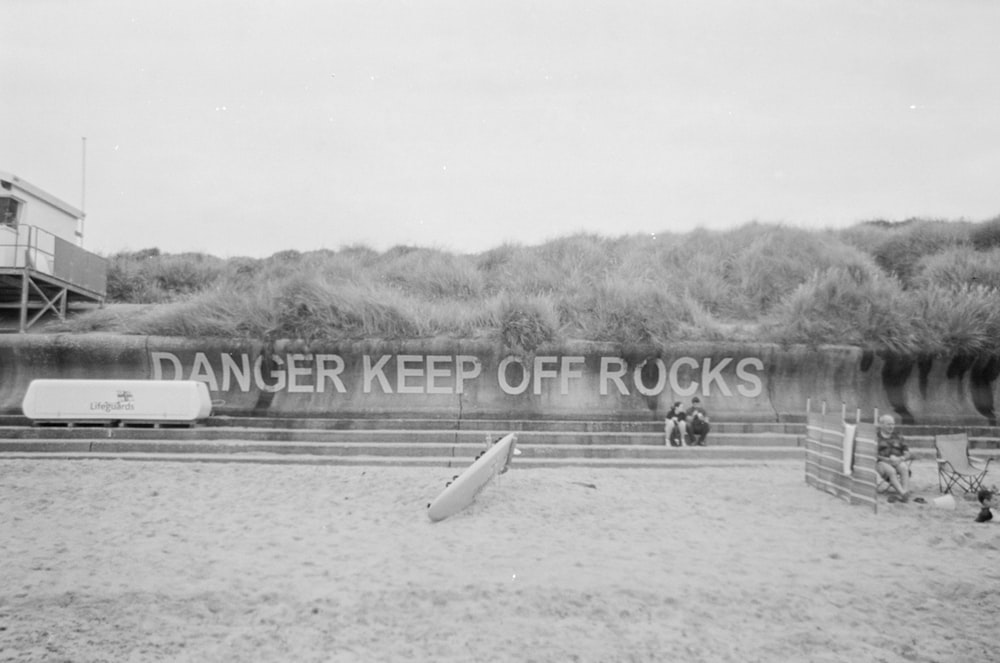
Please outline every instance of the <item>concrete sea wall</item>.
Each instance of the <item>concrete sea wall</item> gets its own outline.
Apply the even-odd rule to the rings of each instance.
[[[189,339],[90,334],[0,336],[0,414],[20,414],[24,395],[32,379],[51,378],[198,380],[208,384],[216,414],[286,416],[421,416],[437,418],[535,418],[651,420],[660,418],[676,399],[687,405],[698,395],[714,419],[736,421],[802,420],[808,400],[852,413],[859,407],[867,418],[874,409],[895,414],[902,423],[995,425],[1000,361],[997,357],[915,359],[885,356],[852,347],[783,347],[761,344],[681,344],[667,350],[582,342],[539,349],[533,356],[517,357],[488,342],[443,339],[397,342],[348,343],[312,348],[300,342],[255,343],[213,339]]]

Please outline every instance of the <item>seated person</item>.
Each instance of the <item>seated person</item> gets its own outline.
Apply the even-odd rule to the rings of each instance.
[[[681,401],[676,401],[667,413],[665,420],[665,436],[667,445],[677,447],[682,446],[686,446],[685,441],[687,434],[685,419],[686,414],[682,407]]]
[[[977,516],[975,522],[987,522],[993,520],[994,516],[991,509],[994,508],[1000,508],[1000,501],[994,491],[989,489],[983,488],[978,491],[977,496],[981,506],[981,510]]]
[[[710,425],[709,418],[705,409],[701,405],[701,400],[697,397],[693,397],[691,406],[686,413],[688,420],[688,428],[691,434],[691,445],[705,446],[707,435],[710,429]]]
[[[892,487],[904,502],[908,501],[910,496],[909,484],[910,480],[910,474],[908,463],[912,458],[912,454],[895,427],[894,417],[887,414],[880,416],[876,435],[877,447],[877,455],[876,470]]]

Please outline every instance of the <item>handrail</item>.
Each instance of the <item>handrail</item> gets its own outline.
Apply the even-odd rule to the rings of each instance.
[[[17,268],[34,267],[35,263],[31,258],[33,250],[36,255],[40,252],[54,261],[54,252],[46,251],[38,246],[38,233],[44,233],[43,238],[47,235],[46,239],[52,239],[56,236],[49,232],[31,225],[21,224],[15,227],[5,226],[1,229],[7,232],[0,232],[0,267],[13,267]],[[1,241],[5,235],[14,239],[13,243]],[[4,251],[5,248],[11,248],[13,251]],[[50,243],[54,245],[54,241]]]
[[[106,293],[107,273],[107,260],[80,247],[44,229],[26,224],[19,224],[16,229],[8,226],[0,226],[0,267],[29,269],[55,277],[74,285],[98,294],[103,297]]]

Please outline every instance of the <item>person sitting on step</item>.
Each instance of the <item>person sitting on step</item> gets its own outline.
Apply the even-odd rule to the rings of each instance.
[[[694,397],[686,413],[688,420],[688,429],[691,435],[690,444],[694,446],[705,446],[710,427],[709,418],[698,397]]]
[[[667,413],[665,420],[665,435],[666,445],[675,447],[686,446],[685,440],[687,436],[686,421],[685,423],[686,414],[680,401],[676,401]]]

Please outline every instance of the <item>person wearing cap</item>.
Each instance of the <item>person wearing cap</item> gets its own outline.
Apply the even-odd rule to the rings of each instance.
[[[692,399],[691,404],[686,413],[688,421],[688,429],[690,433],[690,445],[705,446],[707,436],[710,430],[710,422],[706,411],[701,404],[700,398],[696,396]]]
[[[687,437],[686,422],[685,423],[686,414],[680,401],[676,401],[667,413],[665,419],[665,435],[666,445],[675,447],[686,446],[685,441]]]

